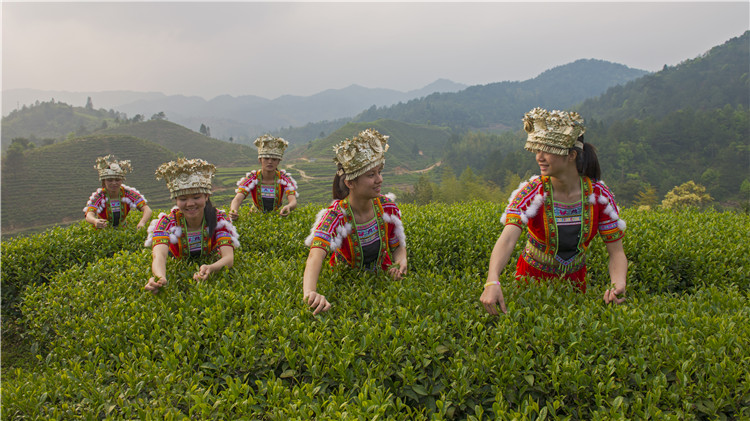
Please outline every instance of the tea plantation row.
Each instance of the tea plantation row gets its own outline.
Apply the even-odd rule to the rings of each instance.
[[[382,276],[325,268],[318,288],[334,304],[330,312],[315,317],[301,302],[301,281],[307,250],[303,244],[318,207],[304,206],[287,218],[246,213],[237,225],[243,246],[235,253],[235,267],[199,284],[189,279],[198,262],[169,262],[170,285],[156,297],[141,290],[150,272],[150,252],[141,246],[145,233],[133,229],[96,231],[84,224],[2,243],[3,323],[14,319],[23,327],[35,364],[3,365],[2,412],[3,419],[71,418],[328,419],[741,419],[750,417],[750,335],[748,214],[688,211],[623,212],[628,224],[625,248],[630,261],[628,301],[622,306],[605,306],[600,299],[608,281],[606,251],[597,239],[590,260],[589,293],[581,294],[563,284],[516,286],[510,269],[503,274],[508,315],[489,317],[478,302],[492,246],[500,231],[500,207],[487,202],[454,205],[402,206],[409,253],[409,274],[399,283]]]

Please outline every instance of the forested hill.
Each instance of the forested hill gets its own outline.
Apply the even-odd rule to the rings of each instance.
[[[91,103],[84,107],[77,107],[61,102],[57,102],[53,100],[49,102],[38,102],[34,105],[25,106],[21,109],[10,112],[8,116],[2,118],[2,149],[5,150],[14,138],[23,138],[28,140],[36,146],[48,145],[64,139],[69,136],[84,136],[114,124],[126,124],[130,122],[125,115],[113,110],[94,109]]]
[[[698,111],[704,111],[722,108],[726,105],[748,108],[750,99],[750,31],[746,31],[743,35],[733,38],[721,45],[713,48],[699,57],[684,61],[676,66],[669,67],[665,66],[663,70],[643,77],[623,85],[612,87],[603,95],[585,100],[578,110],[584,116],[609,123],[634,119],[662,118],[670,113],[688,108]]]
[[[503,82],[473,86],[456,93],[436,93],[424,98],[388,107],[377,108],[373,107],[356,117],[354,121],[372,121],[383,118],[419,124],[431,124],[459,129],[500,131],[517,127],[520,123],[521,116],[530,109],[537,106],[554,109],[566,109],[586,99],[600,95],[610,87],[627,82],[647,74],[647,72],[600,60],[582,59],[575,62],[548,70],[533,79],[521,82]]]
[[[750,34],[746,33],[712,49],[701,56],[620,86],[612,87],[603,95],[569,108],[579,111],[587,122],[586,140],[598,148],[603,178],[616,194],[621,205],[656,205],[670,189],[689,181],[701,184],[716,202],[729,206],[750,205],[750,109],[748,105],[750,94]],[[498,138],[467,136],[460,142],[452,144],[443,161],[459,172],[468,164],[488,180],[505,187],[511,175],[526,176],[539,172],[535,162],[522,147],[525,136],[520,121],[523,112],[519,112],[513,131]]]

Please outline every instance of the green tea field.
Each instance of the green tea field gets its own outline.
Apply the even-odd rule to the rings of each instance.
[[[142,290],[150,273],[151,252],[143,247],[146,231],[136,231],[133,223],[123,229],[96,231],[84,222],[2,242],[2,419],[130,419],[375,420],[605,420],[620,419],[705,420],[750,418],[750,329],[749,214],[710,211],[623,210],[628,226],[624,243],[629,262],[627,301],[619,306],[605,305],[601,297],[608,284],[606,248],[599,239],[592,244],[587,293],[582,294],[562,283],[526,284],[515,282],[510,266],[502,274],[508,314],[489,316],[479,302],[492,247],[501,230],[502,205],[484,202],[458,204],[401,205],[409,255],[409,273],[400,282],[381,275],[324,267],[317,289],[332,303],[331,311],[314,316],[302,303],[302,276],[308,251],[303,243],[321,205],[304,204],[286,218],[243,211],[237,224],[241,245],[235,252],[235,265],[198,284],[190,278],[200,262],[168,262],[169,285],[156,296]],[[516,259],[523,241],[519,241],[512,261]]]

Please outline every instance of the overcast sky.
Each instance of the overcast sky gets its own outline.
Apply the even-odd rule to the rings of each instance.
[[[418,89],[442,77],[468,85],[534,78],[542,71],[583,58],[601,59],[652,72],[694,57],[750,29],[750,1],[727,2],[636,2],[522,3],[500,2],[460,3],[330,2],[326,3],[250,2],[128,2],[39,3],[2,1],[2,89],[25,88],[87,92],[111,90],[154,91],[169,94],[197,95],[209,99],[219,95],[256,95],[271,99],[287,94],[307,96],[330,88],[343,88],[352,84],[403,91]]]

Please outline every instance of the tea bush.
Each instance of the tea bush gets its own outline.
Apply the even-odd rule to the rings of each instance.
[[[748,244],[731,242],[746,233],[747,215],[691,212],[677,214],[624,212],[629,224],[626,249],[631,265],[627,304],[607,307],[600,299],[607,284],[606,252],[598,239],[589,265],[593,280],[584,295],[561,283],[517,285],[509,267],[502,275],[509,314],[498,317],[487,315],[478,302],[492,246],[500,231],[500,208],[483,202],[457,205],[402,206],[410,258],[410,273],[402,280],[325,266],[318,287],[334,305],[329,312],[314,317],[302,303],[301,282],[307,251],[303,244],[318,208],[306,205],[285,218],[244,212],[237,226],[243,246],[235,252],[235,266],[199,284],[190,278],[201,261],[168,261],[169,285],[156,296],[142,290],[150,271],[150,254],[139,240],[112,255],[51,269],[47,283],[32,282],[21,296],[21,318],[38,364],[33,368],[3,367],[2,416],[6,419],[91,418],[118,419],[238,418],[251,419],[709,419],[750,417],[750,336],[747,267]],[[669,218],[703,222],[702,237],[686,242]],[[672,267],[685,256],[710,265]],[[2,250],[17,246],[12,240]]]
[[[127,217],[128,225],[116,229],[96,230],[89,224],[83,221],[66,228],[57,227],[39,234],[14,238],[9,241],[3,241],[0,262],[2,269],[2,317],[18,316],[16,305],[19,295],[26,286],[48,282],[58,272],[74,266],[85,265],[101,258],[109,257],[119,250],[135,250],[143,248],[145,237],[145,229],[138,233],[135,227],[142,214],[134,212]]]

